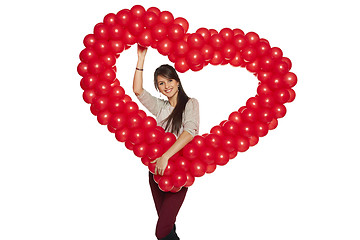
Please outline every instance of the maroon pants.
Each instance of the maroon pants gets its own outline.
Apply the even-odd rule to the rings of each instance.
[[[161,191],[156,183],[153,178],[153,174],[149,172],[149,181],[156,209],[158,215],[158,219],[155,234],[158,239],[166,238],[173,229],[176,219],[177,215],[184,200],[187,192],[188,188],[184,187],[177,193],[165,192]]]

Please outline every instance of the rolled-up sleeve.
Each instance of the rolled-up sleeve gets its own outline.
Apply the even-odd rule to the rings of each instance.
[[[150,111],[153,115],[158,116],[159,113],[162,108],[165,104],[166,103],[162,100],[153,96],[147,91],[146,92],[145,88],[141,94],[137,96],[138,100]]]
[[[199,132],[199,103],[197,99],[193,98],[192,98],[190,99],[189,99],[185,107],[183,124],[184,130],[185,131],[189,132],[193,137],[197,135]]]

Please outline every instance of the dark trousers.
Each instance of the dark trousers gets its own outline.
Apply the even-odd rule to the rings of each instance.
[[[149,172],[149,182],[155,205],[158,216],[158,219],[156,227],[156,232],[155,234],[158,239],[168,239],[170,240],[175,239],[179,239],[175,232],[175,223],[177,215],[185,198],[188,188],[184,187],[177,193],[165,192],[161,191],[156,183],[153,178],[153,174]]]

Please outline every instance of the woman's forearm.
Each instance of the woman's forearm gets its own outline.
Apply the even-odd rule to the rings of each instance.
[[[143,90],[143,71],[137,69],[143,69],[144,63],[145,58],[139,57],[138,60],[134,76],[133,83],[133,90],[134,92],[137,96],[141,94]]]
[[[189,132],[185,131],[183,131],[180,135],[176,141],[176,142],[162,155],[168,159],[172,157],[174,155],[190,142],[193,138],[193,137]]]

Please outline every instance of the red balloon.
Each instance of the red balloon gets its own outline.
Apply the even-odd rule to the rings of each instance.
[[[259,59],[257,59],[253,61],[246,64],[246,69],[250,72],[255,73],[259,71],[260,69],[260,63]]]
[[[94,34],[97,39],[102,39],[106,40],[109,39],[109,30],[107,25],[106,27],[106,25],[102,23],[99,23],[95,25],[94,30]]]
[[[216,49],[220,49],[224,46],[225,42],[225,39],[219,34],[215,34],[211,36],[209,41],[210,45],[214,47]]]
[[[171,177],[165,176],[164,176],[159,180],[158,185],[160,189],[161,190],[165,192],[167,192],[171,191],[174,186],[172,182]]]
[[[142,143],[135,145],[133,149],[134,154],[138,157],[143,158],[145,156],[146,156],[147,151],[148,147],[149,146],[145,143]],[[147,157],[146,159],[148,159]]]
[[[148,157],[153,160],[155,160],[157,158],[161,157],[163,153],[163,149],[161,145],[159,144],[152,144],[151,146],[150,144],[147,152]]]
[[[175,19],[173,23],[175,24],[179,24],[184,30],[184,34],[185,33],[187,32],[189,28],[189,24],[187,20],[181,17],[179,17]]]
[[[201,49],[201,53],[204,59],[204,61],[209,61],[213,58],[214,54],[214,50],[212,46],[208,44],[205,44]]]
[[[216,50],[217,51],[214,51],[213,57],[210,61],[210,64],[214,65],[218,65],[222,63],[224,59],[222,54],[221,52]]]
[[[195,144],[190,143],[186,145],[182,150],[182,152],[183,156],[191,160],[197,158],[199,155],[199,151]]]
[[[275,62],[274,59],[267,55],[261,58],[259,63],[260,65],[261,70],[267,72],[267,71],[271,71],[273,68]]]
[[[241,53],[240,52],[236,52],[234,57],[231,59],[229,63],[233,66],[235,67],[244,66],[245,66],[245,63],[241,57]]]
[[[274,115],[271,109],[267,108],[262,108],[258,110],[257,114],[258,114],[257,116],[258,120],[264,123],[268,123],[273,119]]]
[[[210,131],[210,133],[212,133],[221,137],[225,136],[224,135],[224,132],[221,126],[217,125],[218,126],[214,126]]]
[[[142,21],[138,20],[134,20],[132,21],[131,21],[128,27],[129,31],[129,32],[135,36],[137,36],[145,30],[145,26]]]
[[[107,54],[102,56],[101,55],[100,59],[105,65],[105,66],[109,68],[116,67],[115,65],[116,63],[116,59],[113,54]]]
[[[143,6],[139,5],[134,5],[130,10],[130,11],[135,18],[139,19],[145,14],[145,10]]]
[[[143,19],[143,20],[145,27],[150,28],[154,26],[154,25],[158,23],[159,19],[158,20],[158,15],[153,12],[150,12],[148,11],[144,14]]]
[[[183,73],[189,70],[190,68],[188,64],[187,63],[185,58],[178,58],[180,59],[176,60],[175,64],[175,68],[178,72]]]
[[[115,129],[120,129],[124,127],[126,125],[127,119],[126,115],[121,113],[115,113],[117,114],[113,114],[110,120],[109,125]]]
[[[119,98],[111,98],[108,107],[111,113],[119,113],[123,111],[125,106],[124,102]]]
[[[150,159],[146,156],[145,156],[141,158],[141,162],[146,166],[148,166],[150,162]]]
[[[191,174],[195,177],[199,177],[203,176],[206,172],[206,164],[203,162],[199,160],[196,160],[192,161],[192,162],[190,166],[190,170]]]
[[[177,170],[172,176],[172,181],[174,185],[174,187],[180,188],[184,186],[185,186],[185,185],[187,181],[187,177],[186,172],[181,170]]]
[[[215,161],[215,149],[211,147],[204,147],[200,152],[200,156],[199,154],[200,160],[201,160],[207,164],[213,164]]]
[[[97,54],[100,55],[104,55],[110,51],[110,46],[108,41],[106,40],[97,40],[95,43],[94,48]]]
[[[93,34],[90,34],[86,35],[83,41],[84,46],[87,48],[89,48],[94,47],[96,40],[95,35]]]
[[[125,27],[128,26],[131,21],[132,14],[131,14],[130,10],[126,9],[124,9],[120,11],[116,14],[116,19],[119,24]]]
[[[254,32],[248,32],[245,36],[245,38],[248,44],[249,43],[251,45],[256,45],[259,41],[260,39],[258,34]]]
[[[85,90],[83,94],[83,98],[85,102],[90,104],[90,102],[91,104],[96,96],[95,92],[93,91],[95,90],[90,89],[89,90]]]
[[[97,114],[97,118],[98,122],[102,125],[107,125],[109,122],[111,117],[111,113],[107,110],[100,112]]]
[[[189,51],[189,47],[187,42],[183,41],[181,41],[177,42],[174,46],[174,50],[173,48],[174,53],[178,56],[183,56]]]
[[[242,122],[241,115],[238,111],[235,111],[233,112],[229,115],[228,120],[235,122],[236,124],[240,124]]]
[[[211,35],[209,30],[205,28],[200,28],[195,32],[199,34],[204,38],[205,42],[208,42],[210,39]]]
[[[289,72],[287,73],[283,76],[283,77],[282,81],[286,87],[290,88],[294,87],[297,83],[297,77],[294,73],[290,72]]]
[[[152,117],[148,116],[145,116],[143,120],[142,126],[144,129],[148,129],[155,128],[155,127],[157,124],[156,120]]]
[[[180,156],[175,160],[176,169],[177,168],[179,170],[188,171],[190,166],[190,161],[184,157]]]
[[[261,94],[260,96],[259,94],[259,98],[258,96],[260,106],[266,108],[272,108],[276,102],[272,94]]]
[[[173,175],[176,170],[176,165],[173,161],[169,161],[167,166],[166,167],[164,172],[164,176],[169,176]]]
[[[139,35],[138,39],[138,43],[142,46],[145,47],[149,47],[153,43],[153,39],[152,35],[151,30],[148,29],[144,31]]]
[[[148,12],[152,12],[155,13],[158,17],[160,15],[161,11],[156,7],[151,7],[146,11]]]
[[[115,40],[121,40],[124,34],[124,29],[120,24],[116,24],[110,27],[109,28],[109,38]]]
[[[244,122],[239,125],[239,134],[242,136],[247,137],[251,137],[254,133],[254,129],[252,124],[248,122]]]
[[[187,55],[186,58],[187,64],[188,62],[190,66],[196,66],[203,63],[204,59],[203,58],[200,50],[192,49],[194,50],[190,50]]]
[[[175,135],[174,134],[170,132],[167,132],[163,135],[162,140],[160,143],[164,148],[164,149],[168,149],[169,148],[175,143],[176,139]]]
[[[127,28],[124,33],[123,40],[125,44],[130,45],[132,45],[136,43],[136,38],[132,33],[131,34]],[[129,47],[131,46],[127,46]],[[126,49],[126,46],[125,47]]]
[[[184,34],[184,29],[178,24],[173,24],[168,27],[168,36],[170,40],[174,41],[178,41],[183,38]]]
[[[161,23],[159,23],[155,25],[152,29],[152,34],[154,38],[154,39],[158,40],[162,40],[166,38],[167,34],[167,29],[165,25]]]
[[[217,150],[215,154],[215,162],[216,164],[221,166],[225,165],[229,162],[230,158],[229,157],[229,153],[226,151],[222,149],[217,149]]]
[[[109,102],[109,98],[105,96],[99,96],[94,99],[93,104],[96,109],[100,111],[102,111],[106,109],[107,109]]]
[[[205,43],[205,41],[203,37],[201,37],[203,36],[197,33],[194,33],[189,35],[187,41],[189,45],[190,48],[195,49],[199,49],[203,47]]]
[[[88,73],[96,75],[100,73],[104,70],[104,65],[100,60],[96,59],[92,61],[88,64]]]
[[[235,142],[233,137],[231,136],[225,135],[222,140],[223,140],[222,143],[222,148],[228,152],[231,152],[235,150]]]
[[[278,122],[276,118],[275,118],[269,123],[268,128],[269,126],[269,130],[272,130],[276,128],[278,124]]]
[[[235,138],[235,147],[238,152],[244,152],[248,150],[250,146],[249,139],[247,137],[239,136]]]
[[[135,102],[131,101],[127,102],[125,104],[124,112],[129,115],[136,113],[139,109],[137,104]]]
[[[193,184],[195,180],[194,176],[189,172],[186,172],[187,177],[187,181],[184,187],[190,187],[192,184],[193,186]]]
[[[289,95],[290,93],[290,97],[288,101],[289,102],[291,102],[295,99],[296,95],[295,91],[292,89],[288,89]]]
[[[159,53],[165,56],[169,54],[171,51],[173,46],[173,42],[171,40],[167,39],[164,39],[160,41],[159,40],[157,48]]]
[[[114,70],[110,68],[108,68],[106,69],[99,74],[99,75],[100,80],[103,80],[109,83],[110,84],[114,82],[116,78],[116,74]]]
[[[254,124],[254,131],[255,135],[259,137],[263,137],[267,135],[268,131],[268,127],[267,124],[260,122],[258,122]]]
[[[223,129],[226,134],[233,135],[237,135],[239,132],[238,124],[230,120],[226,121],[223,127]]]
[[[272,47],[274,48],[271,48],[270,52],[270,56],[274,59],[276,60],[280,60],[283,56],[283,53],[281,49],[277,47]]]
[[[214,172],[216,169],[216,164],[214,163],[215,164],[211,164],[207,165],[206,172],[207,173],[209,174]]]
[[[116,24],[116,15],[114,13],[110,13],[108,14],[104,17],[103,22],[108,26],[112,26]]]
[[[220,136],[213,133],[208,134],[205,138],[205,143],[209,146],[216,148],[220,147],[221,145],[222,140]]]
[[[255,49],[252,47],[248,46],[243,49],[241,53],[241,57],[245,60],[249,62],[251,62],[255,60],[257,56],[256,49]]]
[[[255,122],[257,119],[257,113],[256,109],[248,108],[246,108],[241,114],[241,118],[246,121],[251,122]]]
[[[206,145],[205,138],[202,136],[198,135],[194,137],[192,141],[195,146],[202,151],[202,150]]]
[[[96,51],[94,49],[86,48],[84,49],[80,52],[80,53],[79,57],[82,62],[88,63],[98,58]]]
[[[260,40],[259,43],[256,44],[256,47],[255,47],[259,56],[263,56],[269,53],[269,52],[271,48],[268,42]]]
[[[219,33],[224,39],[227,42],[232,42],[234,37],[234,33],[233,30],[232,30],[229,28],[223,28]]]
[[[159,143],[161,141],[163,134],[161,131],[156,128],[151,128],[147,130],[145,134],[145,138],[147,143],[150,144]]]
[[[225,45],[222,50],[222,53],[225,59],[230,60],[235,57],[236,51],[235,46],[229,43],[225,44]]]
[[[159,14],[159,18],[160,22],[161,22],[166,25],[170,25],[172,22],[173,24],[174,18],[171,12],[167,11],[163,11]]]
[[[276,91],[273,94],[273,95],[275,99],[278,103],[283,104],[287,102],[290,98],[290,94],[288,90],[289,89],[280,89]]]
[[[244,49],[247,45],[247,43],[245,37],[242,35],[236,35],[234,38],[234,46],[239,50],[240,50]]]
[[[129,115],[127,121],[127,126],[130,128],[139,128],[142,124],[142,119],[140,115],[135,113],[136,114]],[[142,130],[143,132],[143,129]]]
[[[91,89],[95,87],[96,83],[98,82],[98,78],[94,75],[88,75],[84,77],[81,80],[80,85],[83,90]]]
[[[284,105],[280,104],[274,104],[276,105],[272,108],[273,110],[273,111],[275,118],[281,118],[285,116],[286,112],[286,107]]]
[[[112,92],[110,94],[111,97],[118,98],[120,99],[124,97],[125,96],[125,92],[123,88],[120,86],[115,86],[112,90]]]
[[[115,136],[118,141],[123,142],[127,141],[127,138],[128,140],[130,134],[130,130],[126,127],[124,127],[120,129],[115,132]]]
[[[259,139],[259,137],[255,136],[251,136],[249,139],[249,144],[250,146],[254,146],[258,143]]]
[[[114,54],[119,54],[124,51],[125,47],[125,43],[121,40],[111,40],[109,41],[110,51]],[[127,36],[131,37],[127,40],[131,41],[135,41],[135,39],[130,39],[134,37],[130,34],[131,33],[126,32],[130,35]]]

